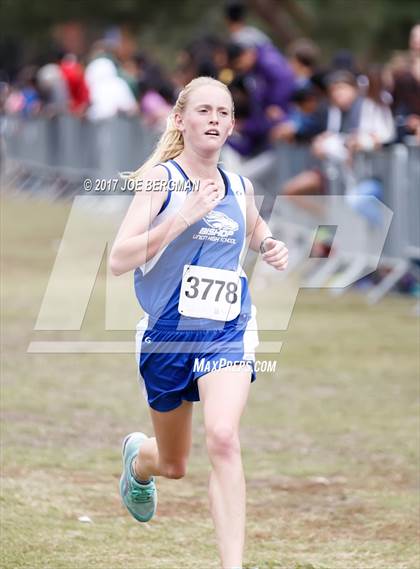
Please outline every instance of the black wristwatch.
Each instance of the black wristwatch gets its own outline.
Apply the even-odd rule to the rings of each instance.
[[[266,252],[265,251],[264,242],[268,239],[273,239],[275,238],[271,235],[266,237],[261,241],[260,246],[260,251],[262,254]]]

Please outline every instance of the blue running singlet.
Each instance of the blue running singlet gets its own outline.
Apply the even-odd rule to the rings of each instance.
[[[143,383],[143,394],[151,407],[160,411],[169,411],[180,405],[182,400],[199,401],[197,379],[201,376],[229,365],[250,364],[252,382],[256,379],[254,367],[254,350],[258,342],[255,317],[255,309],[252,305],[246,275],[241,266],[241,259],[245,251],[246,231],[246,205],[244,180],[238,175],[218,168],[225,185],[225,196],[214,209],[184,231],[143,265],[134,270],[135,294],[145,314],[137,325],[136,350],[139,378]],[[193,185],[179,164],[174,159],[161,164],[168,173],[168,197],[151,225],[151,229],[180,210]],[[227,317],[218,317],[219,312]]]

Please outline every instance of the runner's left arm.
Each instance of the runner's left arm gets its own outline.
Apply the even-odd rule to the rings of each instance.
[[[288,251],[285,245],[282,241],[277,240],[273,237],[269,227],[260,215],[255,203],[254,190],[252,184],[249,179],[244,178],[246,194],[246,235],[250,237],[249,247],[255,251],[260,252],[263,240],[263,251],[262,259],[278,270],[283,270],[287,268],[288,258]]]

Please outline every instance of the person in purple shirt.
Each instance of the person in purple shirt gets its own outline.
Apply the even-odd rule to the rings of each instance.
[[[292,69],[287,60],[273,44],[267,44],[256,46],[252,46],[241,44],[231,44],[228,48],[229,60],[233,69],[241,79],[248,95],[249,115],[239,122],[236,135],[231,138],[230,145],[241,154],[245,156],[251,156],[269,147],[268,133],[273,126],[285,119],[289,109],[289,104],[295,88],[295,77]]]

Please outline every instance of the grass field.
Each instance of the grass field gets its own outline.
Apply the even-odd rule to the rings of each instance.
[[[352,292],[334,300],[323,290],[302,290],[299,294],[289,329],[276,337],[284,342],[275,375],[258,374],[241,425],[242,450],[247,483],[247,524],[246,569],[415,569],[419,568],[419,497],[418,492],[419,416],[418,321],[410,312],[413,300],[392,296],[369,308],[358,294]],[[208,459],[205,451],[201,404],[195,404],[193,448],[187,476],[182,480],[158,479],[159,505],[156,517],[149,524],[137,524],[120,505],[118,482],[120,474],[120,441],[127,432],[140,429],[152,435],[147,407],[137,388],[134,354],[27,354],[28,343],[33,339],[78,337],[76,332],[44,333],[32,331],[56,253],[55,244],[61,237],[70,204],[49,203],[16,197],[3,199],[2,212],[3,239],[2,286],[3,305],[2,436],[2,545],[1,566],[8,569],[118,569],[219,569],[216,548],[207,502]],[[82,328],[86,338],[102,327],[103,273]],[[273,284],[255,300],[261,314],[272,314],[278,292]],[[117,332],[111,338],[132,340],[133,332]],[[89,516],[93,523],[80,523],[79,516]]]

